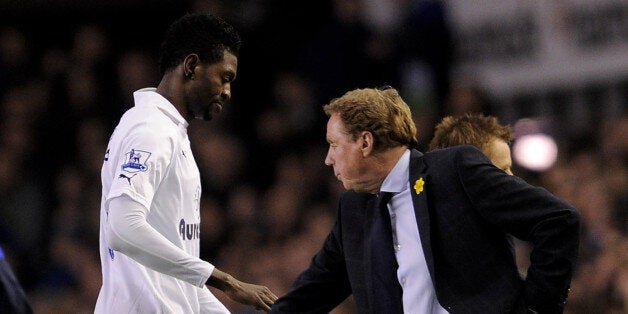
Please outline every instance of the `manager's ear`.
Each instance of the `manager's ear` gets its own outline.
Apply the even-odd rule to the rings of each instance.
[[[373,153],[374,147],[374,139],[373,134],[369,131],[362,131],[360,134],[358,139],[362,153],[363,157],[366,157]]]

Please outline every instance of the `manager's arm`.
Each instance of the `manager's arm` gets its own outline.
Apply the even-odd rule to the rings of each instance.
[[[298,276],[287,294],[279,298],[275,304],[271,307],[271,313],[328,313],[351,294],[351,289],[349,282],[339,237],[339,227],[337,221],[326,239],[322,248],[313,258],[308,268]]]
[[[523,240],[532,242],[533,248],[530,257],[531,264],[527,272],[524,295],[526,303],[530,309],[543,313],[561,313],[565,303],[572,275],[575,269],[579,243],[579,231],[580,223],[578,210],[542,188],[533,186],[518,177],[508,175],[493,166],[487,158],[477,149],[469,148],[460,151],[458,166],[459,180],[463,183],[467,194],[485,220],[501,227],[505,231]]]

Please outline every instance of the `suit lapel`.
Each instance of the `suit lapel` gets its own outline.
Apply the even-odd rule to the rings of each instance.
[[[411,153],[409,175],[412,199],[414,207],[418,228],[423,249],[427,265],[431,275],[434,279],[434,266],[433,255],[431,245],[431,239],[430,220],[428,198],[427,196],[429,187],[429,177],[427,174],[427,165],[425,164],[423,154],[418,151],[413,149]]]

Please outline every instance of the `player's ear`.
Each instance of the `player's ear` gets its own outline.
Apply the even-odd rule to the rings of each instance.
[[[196,54],[190,54],[185,57],[185,58],[183,62],[183,67],[184,75],[185,77],[193,80],[195,76],[195,69],[198,65],[200,62],[199,56]]]

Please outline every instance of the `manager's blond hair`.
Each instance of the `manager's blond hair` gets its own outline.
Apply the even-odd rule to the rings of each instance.
[[[326,115],[330,116],[334,113],[339,113],[347,131],[356,139],[362,131],[369,131],[374,137],[374,151],[382,151],[392,147],[405,146],[414,148],[418,146],[417,129],[413,120],[409,107],[401,97],[397,90],[391,87],[371,88],[357,89],[347,92],[342,96],[333,100],[322,108]]]

